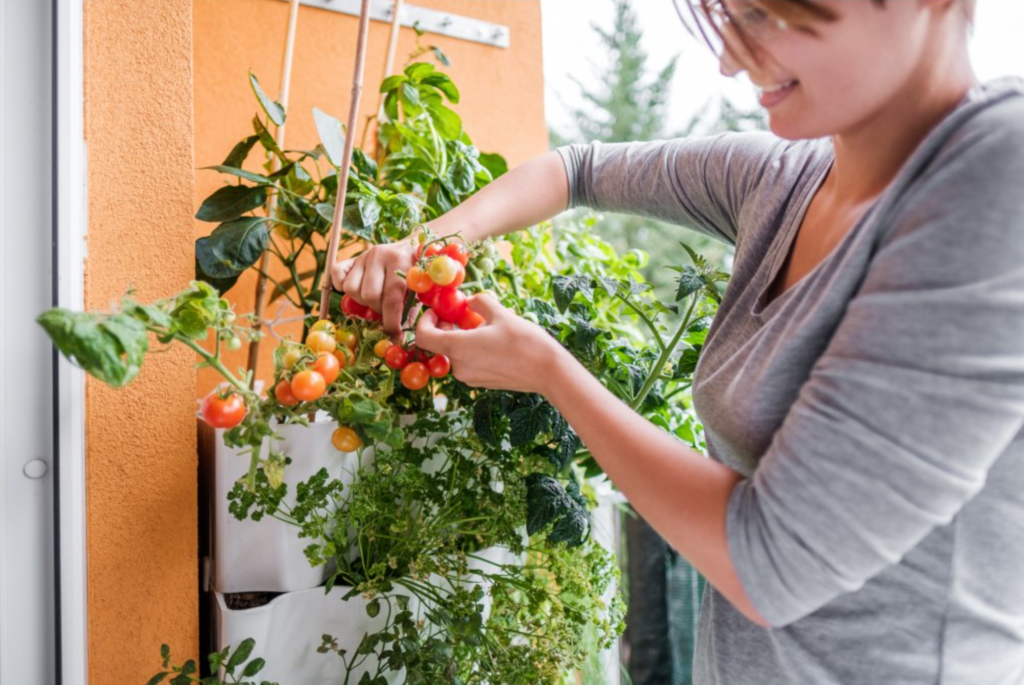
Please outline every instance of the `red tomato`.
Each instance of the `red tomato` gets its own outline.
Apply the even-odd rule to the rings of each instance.
[[[364,317],[367,321],[374,322],[382,320],[382,314],[371,308],[367,308]]]
[[[467,265],[470,257],[469,253],[463,244],[456,242],[451,242],[444,247],[440,253],[448,256],[458,262],[464,267]]]
[[[427,367],[429,372],[432,377],[439,379],[446,377],[449,373],[451,368],[450,360],[444,355],[436,355],[428,360]]]
[[[400,345],[392,345],[386,352],[384,358],[386,365],[395,370],[403,369],[409,362],[409,352]]]
[[[440,288],[433,287],[429,292],[417,294],[419,301],[428,307],[433,307],[437,297],[440,293]]]
[[[201,415],[204,421],[212,427],[229,429],[239,425],[246,415],[246,407],[242,396],[233,392],[222,398],[216,391],[205,398],[201,406]]]
[[[366,306],[359,303],[349,295],[347,294],[342,296],[341,305],[342,312],[348,316],[356,318],[364,318],[368,309]]]
[[[418,266],[412,266],[408,272],[406,281],[409,289],[419,294],[423,294],[428,292],[435,286],[427,272]]]
[[[300,401],[310,402],[320,398],[324,393],[326,389],[326,382],[323,376],[316,371],[310,369],[299,372],[292,378],[291,387],[293,393]]]
[[[485,323],[485,319],[479,314],[472,310],[467,306],[460,315],[456,322],[457,326],[461,329],[466,330],[474,329]]]
[[[321,353],[311,368],[325,378],[324,381],[328,386],[338,378],[341,368],[340,361],[333,353]]]
[[[424,251],[422,244],[417,248],[416,257],[416,262],[423,258],[431,258],[441,253],[442,246],[436,242],[429,245],[424,253]]]
[[[430,375],[427,366],[421,362],[411,362],[401,370],[400,378],[403,385],[410,390],[416,391],[425,387],[429,381]]]
[[[432,308],[440,320],[450,323],[456,323],[467,308],[467,298],[462,292],[456,289],[448,288],[444,288],[436,298]]]
[[[275,387],[274,393],[276,398],[279,403],[285,406],[290,407],[299,403],[299,400],[292,391],[290,383],[286,380],[281,380]]]

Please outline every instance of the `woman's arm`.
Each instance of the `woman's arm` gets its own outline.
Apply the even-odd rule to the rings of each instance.
[[[417,346],[450,357],[454,376],[470,386],[542,393],[563,414],[609,477],[651,525],[704,575],[707,580],[749,619],[762,626],[768,625],[753,607],[745,593],[731,559],[726,538],[726,508],[734,486],[743,479],[740,474],[693,451],[644,419],[614,396],[543,329],[514,315],[488,296],[472,297],[470,306],[485,317],[487,324],[473,331],[441,331],[432,311],[421,317],[417,332]],[[494,359],[517,358],[517,364],[495,364]]]

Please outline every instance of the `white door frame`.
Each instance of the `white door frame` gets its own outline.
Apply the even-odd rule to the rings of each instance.
[[[87,649],[86,485],[85,470],[85,374],[54,351],[54,513],[56,681],[57,685],[85,685],[88,681]],[[84,282],[85,238],[87,231],[87,184],[84,127],[84,0],[53,0],[53,165],[54,169],[52,287],[53,305],[80,311],[84,306]]]

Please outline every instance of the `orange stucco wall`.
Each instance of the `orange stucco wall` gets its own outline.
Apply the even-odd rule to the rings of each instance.
[[[165,641],[179,654],[194,655],[198,641],[198,595],[196,533],[197,481],[194,354],[184,348],[148,357],[139,378],[129,387],[114,391],[90,379],[86,392],[89,678],[94,685],[143,683],[160,668],[159,647]],[[187,285],[194,271],[193,234],[194,169],[192,99],[192,4],[187,0],[91,0],[85,4],[85,133],[88,149],[88,256],[86,268],[86,307],[108,309],[132,284],[142,300],[167,296]]]
[[[511,49],[504,49],[428,34],[421,39],[423,45],[440,45],[453,64],[446,70],[461,89],[461,103],[456,108],[475,143],[484,151],[501,153],[514,165],[545,151],[548,143],[544,112],[540,4],[538,0],[415,0],[414,4],[506,25],[511,31]],[[252,133],[250,120],[258,109],[246,78],[250,67],[270,96],[276,98],[279,89],[289,4],[278,0],[194,0],[196,166],[219,164],[237,141]],[[311,149],[318,142],[311,111],[314,105],[344,121],[348,118],[357,18],[303,5],[299,13],[289,109],[286,148]],[[360,126],[376,108],[390,27],[384,22],[371,23]],[[248,272],[228,294],[239,312],[253,312],[255,275]],[[224,182],[218,173],[199,170],[196,185],[195,207]],[[415,46],[415,33],[410,29],[401,30],[395,65],[400,69]],[[257,378],[269,375],[274,341],[263,342]],[[215,373],[207,369],[199,373],[198,387],[203,395],[219,382]],[[229,369],[246,365],[245,349],[228,357]],[[301,333],[296,323],[276,328],[281,335]],[[196,222],[196,237],[208,234],[215,225]],[[245,166],[256,172],[262,160],[255,152]],[[277,303],[266,312],[269,317],[277,314]]]

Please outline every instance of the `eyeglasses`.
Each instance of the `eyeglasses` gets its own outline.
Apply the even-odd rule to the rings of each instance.
[[[730,47],[741,52],[747,52],[748,48],[744,42],[742,36],[761,42],[768,42],[790,29],[790,25],[785,21],[766,12],[750,2],[742,0],[672,0],[676,11],[687,31],[694,37],[707,43],[717,57],[721,57],[724,49],[723,40],[730,40]],[[705,30],[704,23],[710,23],[709,30]]]

